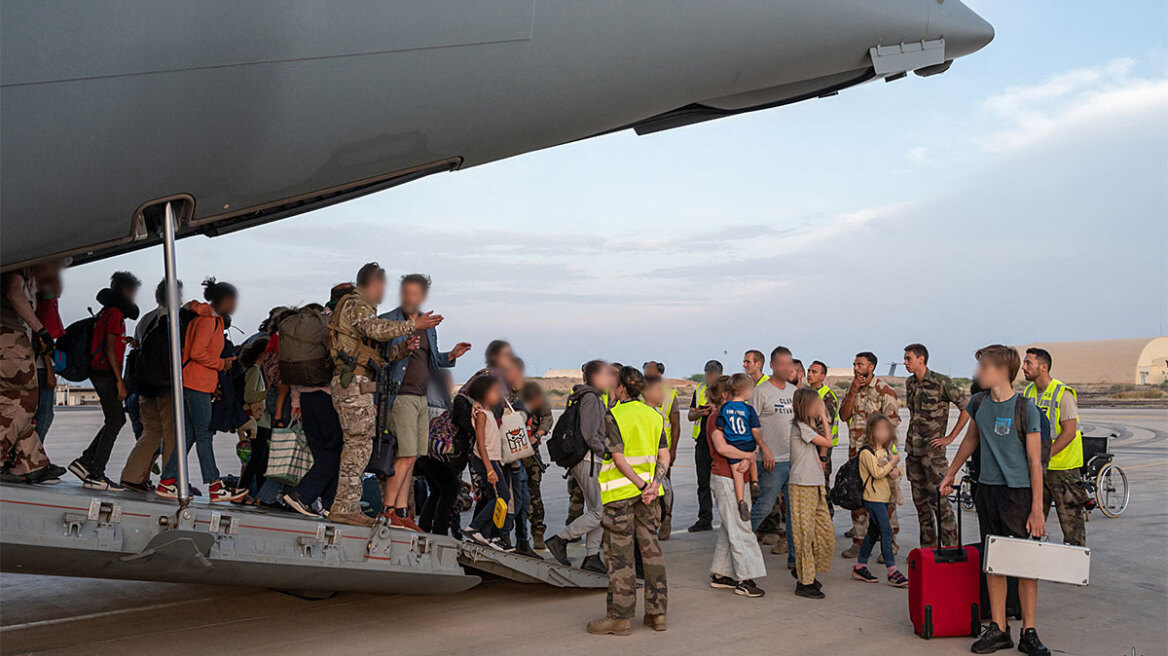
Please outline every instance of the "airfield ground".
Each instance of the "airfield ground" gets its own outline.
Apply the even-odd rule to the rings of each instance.
[[[492,580],[456,597],[344,594],[323,601],[307,601],[269,590],[7,574],[0,575],[0,653],[101,654],[347,654],[595,654],[615,648],[623,653],[701,654],[873,654],[906,656],[968,653],[968,638],[923,640],[913,635],[907,616],[907,591],[851,581],[849,562],[837,557],[830,573],[822,576],[826,600],[796,599],[783,556],[765,555],[771,574],[758,582],[768,592],[762,599],[746,599],[706,585],[715,533],[685,533],[696,512],[692,442],[684,437],[674,479],[677,491],[674,538],[664,543],[670,584],[669,631],[659,635],[636,623],[629,638],[598,638],[584,633],[584,622],[603,613],[605,593],[572,591]],[[1084,588],[1046,583],[1040,585],[1039,631],[1054,653],[1087,656],[1159,655],[1168,653],[1168,421],[1166,409],[1084,409],[1083,420],[1088,434],[1118,433],[1111,449],[1131,480],[1132,496],[1128,511],[1114,520],[1093,512],[1087,527],[1092,556],[1091,584]],[[55,462],[65,464],[82,450],[102,420],[95,409],[63,409],[58,415],[46,447]],[[552,531],[562,526],[568,498],[560,474],[553,466],[544,477],[544,498]],[[911,504],[901,507],[901,560],[916,543],[916,514]],[[226,472],[238,471],[231,438],[222,435],[216,440],[220,466]],[[116,476],[132,442],[128,426],[115,450],[110,470]],[[837,552],[846,546],[847,513],[836,514]],[[976,520],[965,514],[966,535],[976,535]],[[1052,512],[1051,532],[1057,540],[1058,529]]]

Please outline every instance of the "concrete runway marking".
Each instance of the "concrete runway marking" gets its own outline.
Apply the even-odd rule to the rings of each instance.
[[[126,614],[193,604],[205,601],[205,599],[200,598],[171,602],[167,602],[150,605],[66,617],[22,623],[0,627],[0,633],[16,630],[47,626],[84,620],[95,619]]]

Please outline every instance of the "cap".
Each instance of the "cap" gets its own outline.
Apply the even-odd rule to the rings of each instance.
[[[704,371],[707,373],[719,373],[719,374],[723,372],[723,367],[722,363],[716,360],[710,360],[705,364]]]

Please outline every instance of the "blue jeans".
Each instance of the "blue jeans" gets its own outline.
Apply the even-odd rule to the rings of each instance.
[[[509,534],[514,520],[514,510],[510,501],[509,477],[502,464],[497,461],[491,461],[488,466],[475,455],[470,458],[470,464],[473,474],[478,477],[481,482],[480,490],[483,497],[482,509],[476,514],[470,523],[470,528],[479,532],[485,537],[499,537]],[[496,498],[502,498],[508,502],[508,508],[507,517],[501,529],[496,528],[493,522]],[[487,479],[487,466],[493,467],[498,479],[497,485],[491,486]]]
[[[527,477],[525,469],[520,462],[510,465],[506,465],[505,470],[511,470],[511,489],[514,495],[514,508],[508,508],[509,512],[515,516],[515,533],[517,541],[525,541],[529,538],[527,513],[530,506],[530,495],[527,485]]]
[[[53,421],[55,409],[55,389],[46,387],[46,370],[42,368],[37,369],[39,385],[38,404],[35,416],[35,430],[43,444],[46,435]]]
[[[219,480],[220,476],[215,459],[212,440],[213,433],[210,427],[212,402],[210,393],[184,389],[183,393],[186,418],[186,445],[180,457],[187,457],[192,446],[196,447],[203,482],[208,484]],[[177,448],[164,468],[161,477],[163,479],[177,479],[177,458],[180,454]]]
[[[754,502],[751,509],[751,531],[757,531],[758,527],[772,511],[780,493],[787,497],[790,472],[790,461],[776,462],[773,470],[767,471],[764,467],[760,458],[758,462],[758,472],[760,493],[758,498]],[[787,565],[795,565],[795,553],[789,508],[789,504],[785,519],[786,535],[788,550]]]
[[[879,532],[883,557],[885,566],[889,568],[895,567],[895,556],[893,548],[893,531],[891,525],[887,503],[867,501],[865,500],[863,504],[868,513],[869,521],[869,527],[864,539],[861,544],[858,560],[859,564],[866,565],[875,545],[874,528]]]

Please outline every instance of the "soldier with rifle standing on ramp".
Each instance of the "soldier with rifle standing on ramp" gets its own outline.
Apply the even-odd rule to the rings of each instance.
[[[333,402],[338,414],[344,436],[337,491],[329,516],[331,522],[361,526],[373,526],[375,522],[360,510],[361,479],[369,460],[377,424],[374,394],[378,389],[373,379],[382,365],[380,343],[408,335],[419,329],[428,329],[441,323],[442,316],[429,313],[405,321],[393,321],[377,318],[376,306],[384,297],[386,278],[384,269],[376,263],[368,263],[358,271],[355,291],[340,299],[330,319],[328,330],[328,345],[335,369],[331,385]],[[400,342],[389,354],[391,361],[405,357],[409,350],[418,346],[417,338]]]

